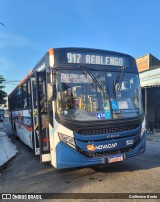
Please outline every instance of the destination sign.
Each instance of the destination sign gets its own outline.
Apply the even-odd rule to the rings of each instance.
[[[123,56],[116,55],[112,54],[99,53],[95,52],[97,53],[91,52],[93,53],[87,52],[71,52],[67,51],[69,52],[64,52],[60,54],[60,61],[62,62],[69,63],[86,64],[106,65],[113,66],[129,66],[129,61],[127,57]]]

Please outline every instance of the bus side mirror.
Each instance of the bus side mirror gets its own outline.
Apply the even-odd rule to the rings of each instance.
[[[53,99],[55,102],[57,97],[56,88],[56,84],[53,84]]]

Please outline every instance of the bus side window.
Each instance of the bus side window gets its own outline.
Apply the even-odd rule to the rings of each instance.
[[[27,86],[25,82],[22,87],[22,107],[23,109],[27,108]]]
[[[30,79],[27,83],[27,105],[30,109],[31,107],[31,98],[30,85]]]
[[[15,91],[14,96],[15,111],[16,110],[17,110],[21,109],[22,105],[21,107],[21,88],[20,87]]]

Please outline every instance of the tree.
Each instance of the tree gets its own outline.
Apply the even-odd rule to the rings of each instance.
[[[2,84],[6,81],[2,75],[0,75],[0,107],[1,105],[6,103],[6,100],[4,99],[7,95],[7,93],[1,89],[5,88],[6,87]]]

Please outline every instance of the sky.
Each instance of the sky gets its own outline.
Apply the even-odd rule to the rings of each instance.
[[[160,28],[159,24],[160,20],[160,0],[13,0],[0,0],[0,22],[6,26],[0,25],[0,73],[6,80],[6,87],[4,90],[9,94],[16,86],[19,82],[9,82],[12,81],[20,81],[29,72],[50,48],[71,47],[78,47],[95,48],[116,51],[131,55],[136,58],[146,54],[150,53],[160,59]]]

